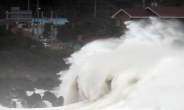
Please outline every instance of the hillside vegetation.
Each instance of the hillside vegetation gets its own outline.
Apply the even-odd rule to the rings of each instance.
[[[121,8],[142,8],[143,4],[142,0],[96,0],[96,12],[94,10],[95,4],[95,0],[46,0],[39,0],[41,9],[40,12],[44,12],[44,17],[51,17],[51,11],[53,11],[53,17],[57,17],[64,18],[68,19],[69,22],[64,25],[57,26],[58,33],[57,35],[57,39],[63,42],[71,42],[76,40],[78,35],[83,35],[83,38],[94,37],[118,37],[124,33],[120,28],[115,26],[115,20],[111,19],[110,17]],[[55,50],[47,49],[43,47],[42,43],[39,42],[31,38],[25,36],[18,32],[18,33],[14,34],[10,32],[5,30],[5,28],[0,27],[0,76],[9,76],[7,75],[14,76],[29,76],[33,77],[41,76],[45,77],[50,76],[55,76],[56,73],[68,67],[62,59],[69,56],[73,51],[71,50]],[[2,0],[0,6],[1,11],[0,12],[0,19],[4,19],[6,10],[10,10],[11,6],[12,7],[20,6],[21,10],[27,10],[27,1],[21,0]],[[184,0],[156,0],[159,6],[184,6]],[[37,4],[37,0],[30,0],[30,8],[33,12],[34,16],[35,14]],[[153,0],[145,0],[145,6],[150,6]],[[43,30],[49,30],[45,32],[49,33],[51,26],[45,26]],[[97,14],[94,16],[95,13]],[[43,36],[46,37],[46,35]]]
[[[0,76],[10,76],[15,77],[19,76],[36,78],[37,77],[55,77],[56,73],[68,67],[65,63],[63,59],[64,58],[68,57],[72,52],[72,50],[52,50],[44,47],[42,43],[38,41],[23,35],[19,32],[14,34],[9,31],[7,31],[2,27],[0,27]]]

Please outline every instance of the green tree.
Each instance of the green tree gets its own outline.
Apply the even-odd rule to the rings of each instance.
[[[184,1],[182,0],[162,0],[158,1],[159,5],[168,6],[180,6],[184,5]]]
[[[46,23],[44,26],[43,36],[46,38],[50,38],[51,36],[51,25],[54,25],[51,23]]]
[[[57,39],[63,42],[66,42],[71,41],[73,36],[72,35],[71,30],[72,26],[71,23],[66,23],[65,25],[61,25],[57,26],[58,35],[57,33]]]
[[[58,39],[65,42],[77,39],[78,34],[79,35],[83,35],[84,38],[92,37],[96,36],[105,37],[119,36],[123,33],[121,31],[117,26],[116,28],[114,20],[110,19],[95,18],[91,17],[77,23],[72,24],[70,23],[67,24],[63,26],[58,26],[58,34],[57,39]]]

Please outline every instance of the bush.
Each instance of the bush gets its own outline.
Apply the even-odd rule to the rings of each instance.
[[[88,18],[80,22],[72,24],[68,23],[66,25],[62,26],[58,26],[58,33],[57,38],[60,40],[64,42],[67,42],[72,40],[76,40],[78,35],[83,35],[83,37],[95,37],[93,36],[108,37],[118,36],[122,35],[121,28],[120,30],[117,26],[116,28],[114,21],[111,19],[92,18]]]
[[[2,32],[0,31],[0,57],[0,69],[1,75],[6,73],[7,75],[10,74],[16,74],[16,76],[25,75],[29,73],[31,75],[46,76],[50,74],[55,74],[63,69],[67,69],[68,65],[66,65],[63,59],[70,55],[73,52],[70,50],[55,50],[44,48],[42,43],[19,33],[14,34],[5,30]]]

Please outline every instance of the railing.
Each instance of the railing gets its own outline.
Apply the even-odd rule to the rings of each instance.
[[[11,11],[13,12],[9,12],[7,13],[11,15],[12,14],[17,14],[15,15],[21,14],[25,14],[32,15],[32,11]]]
[[[10,18],[6,20],[18,21],[31,21],[33,19],[31,18]]]
[[[7,19],[0,19],[0,23],[11,23],[17,21],[22,21],[31,22],[32,18],[18,18],[20,19],[16,18],[13,19],[11,18]]]
[[[6,11],[8,12],[6,12],[6,17],[7,19],[5,20],[9,20],[21,22],[21,21],[23,22],[27,21],[25,22],[31,22],[32,20],[32,11],[28,10],[30,11],[26,10],[14,10],[16,11],[11,10],[11,12]],[[8,17],[9,14],[10,17]]]

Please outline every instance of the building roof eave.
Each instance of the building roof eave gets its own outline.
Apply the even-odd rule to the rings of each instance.
[[[177,16],[161,16],[158,18],[177,18],[175,19],[180,18],[184,18],[184,16],[179,17]]]
[[[123,12],[129,16],[131,19],[132,16],[128,13],[122,9],[121,9],[115,13],[111,18],[114,18],[112,19],[117,18],[115,16],[121,12]]]
[[[159,17],[161,16],[149,7],[144,8],[147,9],[148,9],[154,13]]]
[[[121,9],[118,11],[113,15],[110,17],[114,19],[116,15],[122,11],[122,9]]]
[[[153,16],[151,16],[133,16],[130,18],[149,18]]]

